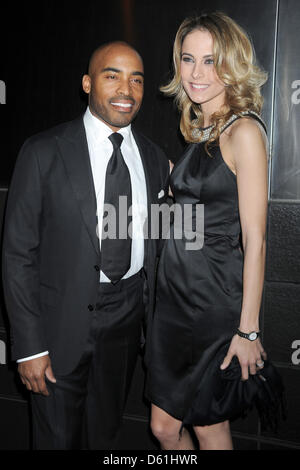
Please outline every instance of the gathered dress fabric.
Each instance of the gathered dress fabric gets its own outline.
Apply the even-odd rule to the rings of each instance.
[[[232,388],[222,377],[220,366],[239,324],[242,304],[243,284],[243,255],[241,243],[241,230],[238,201],[238,192],[236,176],[224,161],[219,145],[215,143],[209,147],[210,157],[205,148],[205,142],[189,144],[184,154],[174,167],[170,183],[175,203],[184,214],[184,205],[192,205],[193,229],[196,225],[196,205],[204,205],[203,248],[195,250],[187,249],[188,240],[184,235],[180,238],[174,236],[174,223],[171,227],[169,239],[165,241],[158,267],[156,294],[156,304],[149,343],[150,357],[148,364],[148,376],[146,384],[146,397],[154,404],[184,423],[199,425],[209,425],[235,417],[244,411],[243,406],[236,408],[234,392],[229,396]],[[256,115],[252,117],[265,126]],[[231,367],[237,364],[233,361]]]

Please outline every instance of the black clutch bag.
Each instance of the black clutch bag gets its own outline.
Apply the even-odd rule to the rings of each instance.
[[[221,371],[220,367],[228,350],[230,344],[225,344],[219,351],[202,376],[193,401],[183,421],[183,425],[205,426],[228,420],[233,420],[239,417],[246,416],[247,412],[255,407],[260,417],[262,429],[269,429],[276,432],[280,419],[286,419],[286,403],[284,387],[281,377],[276,368],[269,360],[265,360],[263,369],[259,369],[256,375],[250,375],[247,381],[241,381],[241,368],[237,357],[234,356],[230,364],[227,369]]]

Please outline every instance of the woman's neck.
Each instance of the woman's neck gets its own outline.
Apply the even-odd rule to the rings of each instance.
[[[220,110],[224,104],[225,100],[225,95],[226,94],[222,93],[221,94],[210,100],[206,102],[201,104],[201,110],[203,114],[203,127],[208,127],[212,124],[211,120],[211,116]]]

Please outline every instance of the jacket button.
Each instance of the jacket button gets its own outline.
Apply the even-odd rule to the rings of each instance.
[[[89,306],[88,304],[88,309],[89,311],[93,311],[94,310],[94,306],[90,304]]]
[[[94,268],[98,273],[100,270],[99,266],[97,265],[95,265]]]

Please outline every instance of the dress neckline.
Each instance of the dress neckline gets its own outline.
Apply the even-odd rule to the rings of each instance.
[[[267,131],[266,126],[264,122],[260,116],[256,113],[256,112],[248,110],[250,111],[244,111],[238,114],[233,114],[221,128],[220,133],[221,133],[227,128],[236,120],[245,116],[250,116],[256,119],[263,127],[265,131]],[[214,125],[213,125],[203,128],[193,129],[193,135],[195,138],[199,137],[199,139],[198,143],[201,143],[206,142],[209,140],[212,129],[213,131]]]

